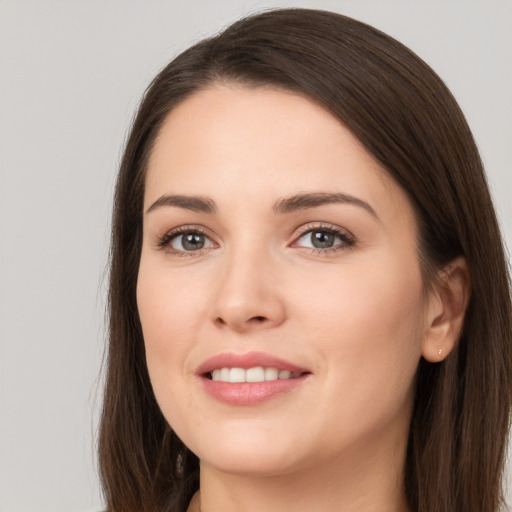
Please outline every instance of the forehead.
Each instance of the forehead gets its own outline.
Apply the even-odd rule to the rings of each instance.
[[[165,120],[156,140],[147,168],[145,205],[155,200],[161,195],[173,193],[209,196],[217,202],[240,203],[257,196],[259,205],[273,202],[275,198],[306,192],[340,192],[359,196],[381,208],[387,203],[397,209],[410,210],[410,204],[405,194],[384,169],[365,149],[360,142],[337,118],[316,102],[298,94],[268,87],[250,88],[234,84],[215,86],[199,91],[173,109]]]

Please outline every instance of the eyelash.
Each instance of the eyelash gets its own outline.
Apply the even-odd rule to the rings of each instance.
[[[355,237],[348,231],[331,224],[319,223],[321,224],[311,224],[311,223],[301,227],[298,233],[294,235],[294,241],[292,245],[294,244],[308,233],[318,232],[330,234],[340,238],[343,243],[327,248],[309,248],[301,247],[304,249],[308,249],[312,254],[321,255],[329,254],[354,247],[356,243]]]
[[[170,246],[171,242],[180,235],[193,234],[199,234],[210,240],[212,239],[204,230],[197,226],[191,225],[185,225],[174,229],[160,237],[158,237],[155,244],[158,249],[165,250],[174,255],[181,257],[188,257],[197,256],[209,249],[199,249],[195,251],[176,250]]]
[[[313,254],[324,255],[352,248],[356,243],[355,237],[347,231],[331,224],[308,224],[301,227],[299,231],[294,234],[294,241],[291,245],[292,247],[303,237],[309,233],[320,232],[333,235],[341,239],[343,243],[332,247],[324,248],[319,248],[295,246],[299,248],[306,249]],[[171,242],[180,235],[191,234],[198,234],[204,236],[215,245],[210,236],[202,229],[198,226],[190,225],[185,225],[172,230],[162,236],[157,238],[155,245],[160,250],[165,250],[174,255],[181,257],[192,257],[199,256],[212,247],[193,251],[177,250],[170,247]]]

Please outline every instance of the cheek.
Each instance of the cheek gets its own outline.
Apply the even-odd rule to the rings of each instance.
[[[140,267],[137,286],[137,303],[147,351],[154,353],[165,359],[172,355],[180,353],[187,345],[189,337],[195,330],[199,321],[203,316],[205,291],[204,286],[204,279],[199,279],[197,276],[170,272],[160,265],[145,262],[143,257]]]
[[[142,327],[148,371],[156,398],[168,422],[173,421],[173,412],[177,406],[184,407],[191,402],[190,389],[183,377],[183,370],[188,367],[187,363],[189,354],[195,343],[194,333],[197,333],[199,320],[203,315],[202,306],[200,300],[204,293],[197,285],[197,280],[170,278],[168,271],[160,265],[147,261],[142,257],[137,286],[137,302],[139,315]],[[191,368],[187,377],[193,378]]]
[[[360,265],[355,268],[348,265],[327,273],[317,273],[314,279],[303,279],[299,286],[300,291],[294,294],[301,303],[301,308],[311,314],[305,316],[311,320],[319,319],[316,330],[322,332],[337,331],[340,339],[359,339],[364,338],[376,345],[382,345],[398,343],[411,334],[411,330],[417,333],[421,331],[424,306],[421,275],[417,265],[401,266],[399,262],[391,260],[388,265],[384,262],[378,265],[369,263]]]
[[[303,294],[303,317],[310,325],[303,325],[304,332],[316,332],[317,346],[327,367],[328,386],[342,395],[344,403],[352,402],[354,417],[363,415],[371,400],[376,414],[392,414],[405,405],[410,399],[411,388],[421,354],[424,307],[421,276],[415,265],[403,266],[391,263],[379,267],[371,264],[359,266],[357,270],[347,268],[332,274],[323,281],[316,280],[316,285]]]

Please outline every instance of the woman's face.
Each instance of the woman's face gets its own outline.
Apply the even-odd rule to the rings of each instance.
[[[417,252],[417,231],[411,205],[405,194],[338,120],[316,103],[295,94],[272,89],[219,85],[197,93],[171,111],[160,132],[149,161],[144,202],[144,230],[137,296],[151,382],[163,415],[185,444],[206,464],[224,471],[274,475],[341,461],[387,459],[403,449],[408,431],[415,374],[426,329],[426,307]]]

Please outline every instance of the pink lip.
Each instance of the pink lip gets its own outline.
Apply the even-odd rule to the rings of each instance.
[[[245,354],[225,353],[210,358],[200,365],[196,372],[206,392],[215,399],[226,404],[242,406],[255,405],[266,401],[278,395],[282,395],[298,388],[310,377],[311,372],[290,362],[267,354],[256,352],[251,352]],[[251,383],[230,383],[214,381],[209,378],[209,373],[213,370],[227,367],[231,368],[235,367],[247,369],[259,366],[266,368],[271,367],[292,372],[302,372],[298,378]]]
[[[207,374],[215,369],[219,369],[227,367],[232,368],[240,368],[247,369],[260,366],[266,368],[272,367],[281,370],[288,370],[292,372],[308,372],[309,370],[282,359],[275,357],[271,355],[259,352],[251,352],[243,354],[238,354],[229,352],[217,355],[203,362],[198,368],[196,373],[199,375]]]

